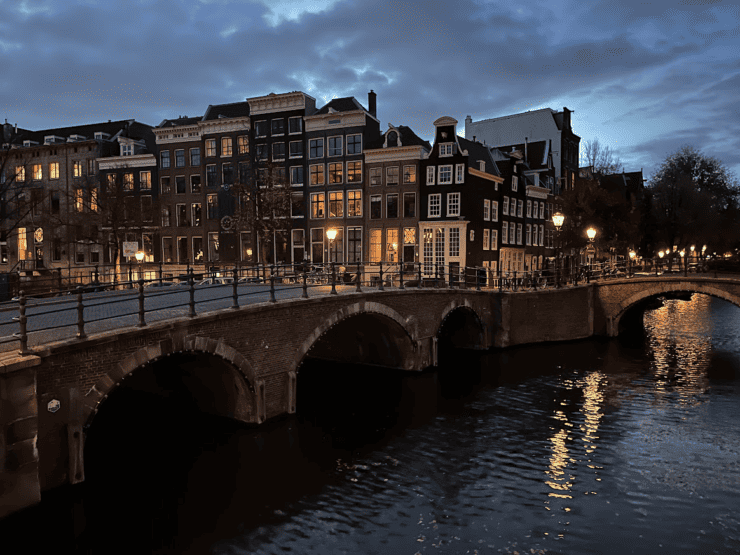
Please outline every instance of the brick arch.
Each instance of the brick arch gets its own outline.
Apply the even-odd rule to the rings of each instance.
[[[308,335],[297,351],[290,370],[293,377],[302,361],[316,341],[339,323],[353,316],[364,314],[378,314],[387,317],[399,325],[413,344],[417,346],[417,332],[414,319],[404,317],[390,307],[374,302],[363,301],[344,307],[326,319]]]
[[[671,292],[687,292],[704,294],[725,300],[739,307],[740,307],[740,297],[718,287],[717,284],[707,284],[700,282],[664,282],[652,284],[645,289],[631,295],[618,303],[612,314],[607,314],[607,334],[614,337],[618,335],[620,320],[629,309],[636,304],[650,297],[657,296]]]
[[[190,335],[188,336],[174,337],[140,349],[131,354],[100,379],[86,394],[83,401],[83,419],[85,429],[89,428],[101,404],[123,379],[136,369],[177,353],[206,353],[223,359],[233,367],[239,396],[246,396],[255,408],[257,423],[264,421],[264,382],[256,377],[253,367],[244,356],[221,340]],[[235,418],[243,421],[244,414],[236,414]]]
[[[469,299],[465,298],[461,300],[455,300],[449,303],[442,311],[442,316],[436,329],[435,337],[439,338],[442,329],[447,319],[456,311],[465,310],[472,313],[478,325],[482,342],[481,345],[476,346],[476,348],[486,348],[490,347],[487,337],[488,333],[488,327],[485,320],[472,304]]]

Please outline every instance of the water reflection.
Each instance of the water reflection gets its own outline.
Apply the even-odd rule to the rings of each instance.
[[[534,346],[466,358],[458,355],[440,372],[401,374],[375,368],[314,366],[299,376],[299,415],[256,431],[222,424],[207,428],[190,421],[185,427],[179,413],[168,430],[183,430],[157,451],[162,437],[150,437],[152,459],[138,462],[134,453],[145,436],[124,413],[111,452],[119,461],[112,484],[83,501],[87,519],[74,534],[94,553],[111,553],[122,544],[137,545],[127,552],[232,554],[423,553],[556,553],[583,554],[740,552],[740,522],[736,511],[740,487],[740,310],[696,294],[690,301],[671,300],[645,317],[646,342],[639,350],[612,339]],[[34,518],[29,529],[48,529],[42,518]],[[117,512],[110,506],[131,501],[138,503],[138,510],[122,505]]]

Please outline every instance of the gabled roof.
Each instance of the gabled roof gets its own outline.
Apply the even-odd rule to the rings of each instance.
[[[536,169],[547,168],[548,141],[543,140],[542,141],[528,142],[525,150],[525,143],[520,143],[511,145],[498,146],[494,149],[499,151],[501,155],[507,157],[513,152],[519,152],[522,156],[522,160],[527,164],[530,169]],[[494,158],[498,160],[500,156],[494,152]],[[526,151],[526,158],[524,155]]]
[[[368,112],[354,97],[345,97],[341,98],[337,98],[333,99],[328,103],[312,115],[321,115],[330,113],[330,109],[336,112],[344,112],[360,110]]]
[[[402,126],[394,126],[389,123],[389,129],[376,140],[368,143],[364,149],[382,149],[385,142],[385,136],[389,131],[394,130],[398,132],[402,146],[423,146],[427,151],[431,151],[432,147],[429,142],[417,136],[410,127],[401,125]]]
[[[479,142],[466,139],[462,137],[458,136],[457,139],[460,149],[468,151],[469,167],[473,166],[472,162],[476,164],[475,169],[479,169],[477,165],[480,160],[485,160],[485,172],[497,176],[501,176],[500,171],[490,152],[489,147]]]
[[[249,104],[246,100],[241,102],[213,105],[209,105],[201,121],[215,120],[221,118],[232,118],[248,116],[250,115]]]
[[[34,131],[18,129],[18,135],[13,139],[15,143],[22,145],[22,141],[29,140],[37,142],[39,146],[44,144],[44,138],[51,135],[57,136],[66,139],[73,135],[83,136],[87,140],[94,140],[96,132],[106,133],[112,139],[118,136],[123,136],[138,139],[151,140],[151,134],[152,126],[131,119],[125,120],[111,121],[39,130]]]

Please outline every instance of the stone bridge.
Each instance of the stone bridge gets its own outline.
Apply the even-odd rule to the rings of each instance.
[[[636,277],[565,288],[511,293],[494,290],[444,289],[416,289],[361,292],[256,304],[164,321],[142,328],[127,328],[37,347],[30,356],[11,355],[0,361],[0,517],[39,501],[42,490],[85,480],[83,450],[86,432],[117,387],[134,376],[144,376],[163,367],[179,371],[199,410],[254,425],[296,411],[297,377],[302,363],[310,357],[417,371],[437,364],[438,345],[475,349],[503,348],[517,345],[618,335],[624,316],[647,299],[668,292],[696,292],[719,297],[740,306],[740,280],[699,277]]]

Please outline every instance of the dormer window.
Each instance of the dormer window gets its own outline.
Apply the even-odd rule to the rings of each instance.
[[[479,160],[479,169],[481,172],[485,172],[485,161],[483,160]]]
[[[442,157],[447,156],[452,156],[453,154],[453,143],[443,143],[439,145],[439,150],[440,154],[438,154]]]
[[[121,151],[121,156],[130,156],[134,154],[134,148],[133,144],[121,144],[120,153]]]
[[[108,133],[100,132],[95,132],[94,136],[95,140],[105,140],[109,139],[110,135]]]
[[[394,147],[398,146],[398,134],[394,131],[392,131],[388,133],[387,138],[387,143],[388,147]]]

